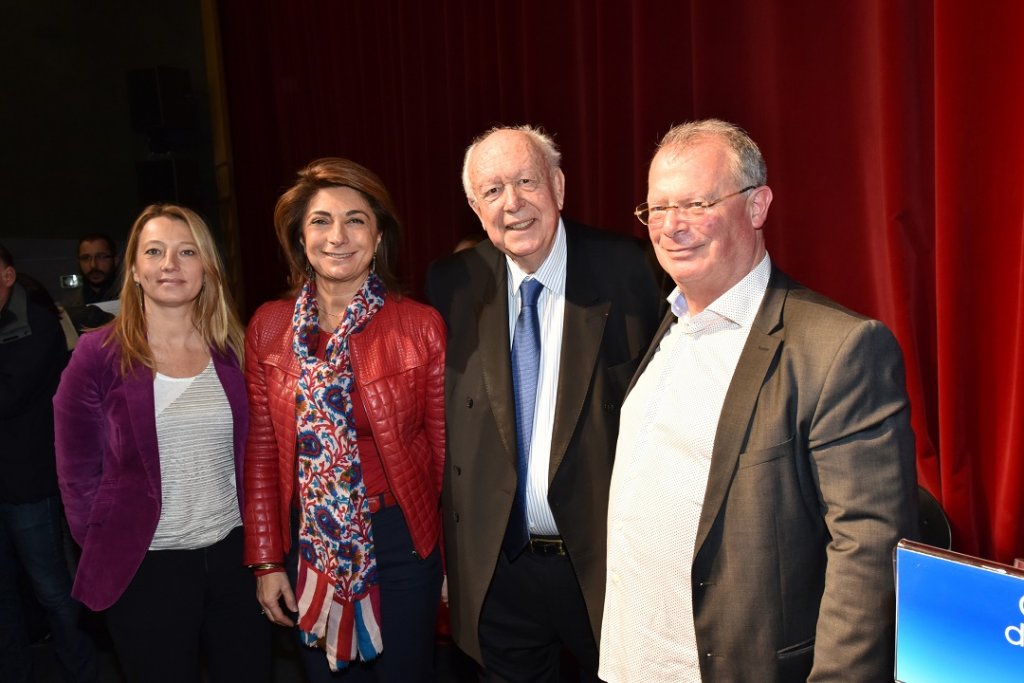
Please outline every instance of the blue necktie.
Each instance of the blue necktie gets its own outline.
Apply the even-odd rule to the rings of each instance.
[[[512,377],[515,400],[517,443],[517,488],[503,545],[504,552],[510,560],[518,556],[527,544],[529,537],[526,502],[528,467],[538,380],[540,355],[540,333],[537,302],[544,285],[531,277],[520,284],[521,307],[516,324],[511,354]]]

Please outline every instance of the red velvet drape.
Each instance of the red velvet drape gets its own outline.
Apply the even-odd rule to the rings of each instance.
[[[1024,555],[1022,446],[1024,295],[1024,97],[1017,86],[1024,66],[1019,30],[1024,24],[1024,5],[1008,1],[976,5],[958,0],[865,0],[847,3],[747,0],[558,0],[541,4],[511,1],[449,0],[440,2],[220,0],[220,9],[247,294],[251,307],[281,292],[285,274],[271,230],[272,204],[300,166],[320,155],[346,155],[378,171],[395,196],[407,226],[402,270],[415,294],[430,260],[447,253],[459,238],[480,229],[462,194],[459,180],[462,152],[473,136],[495,123],[535,123],[554,133],[563,151],[567,188],[566,215],[614,230],[645,236],[630,210],[645,196],[647,163],[657,138],[675,122],[715,115],[744,125],[763,148],[775,197],[767,228],[770,255],[789,273],[851,307],[883,320],[897,333],[906,357],[921,482],[941,499],[953,523],[955,548],[1003,561]]]

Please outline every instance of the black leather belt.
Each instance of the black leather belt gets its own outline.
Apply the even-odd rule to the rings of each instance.
[[[564,542],[560,536],[531,536],[526,548],[527,552],[539,555],[566,555],[566,551]]]

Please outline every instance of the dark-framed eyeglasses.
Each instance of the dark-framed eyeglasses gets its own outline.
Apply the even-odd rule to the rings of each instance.
[[[737,191],[712,200],[698,200],[672,204],[650,204],[645,202],[637,206],[634,213],[641,223],[650,226],[657,226],[663,223],[670,210],[676,210],[681,218],[688,219],[696,219],[702,217],[714,206],[728,199],[759,187],[758,185],[751,185]]]
[[[78,259],[80,263],[101,262],[106,262],[113,259],[113,255],[105,252],[100,252],[102,253],[78,255]]]

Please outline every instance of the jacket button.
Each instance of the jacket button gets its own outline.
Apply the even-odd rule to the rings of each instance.
[[[460,517],[459,513],[455,512],[454,514],[453,512],[453,518],[455,522],[459,522],[460,521]]]
[[[467,408],[472,408],[474,404],[473,398],[469,397],[466,399],[466,403],[465,403]]]
[[[614,412],[615,410],[615,404],[608,402],[606,402],[602,404],[602,408],[607,412]]]
[[[460,476],[461,474],[461,467],[456,465],[457,466],[453,466],[453,470],[456,476]]]

